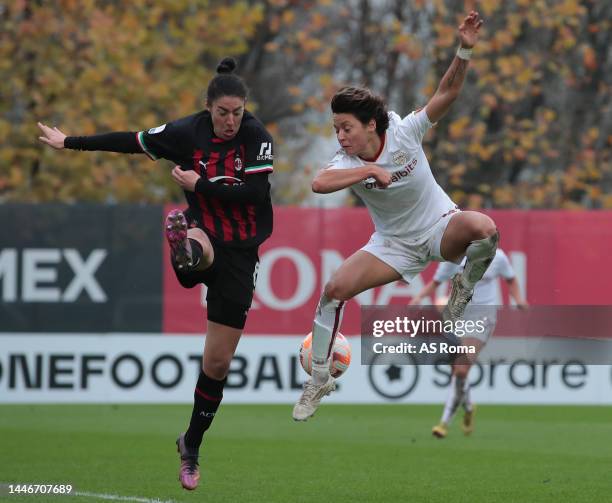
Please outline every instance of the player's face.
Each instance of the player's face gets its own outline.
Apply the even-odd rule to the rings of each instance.
[[[230,140],[236,136],[240,127],[245,107],[245,99],[240,97],[232,96],[224,96],[215,100],[210,104],[207,107],[211,114],[213,125],[215,135],[223,140]]]
[[[375,121],[371,120],[369,124],[365,125],[352,114],[342,113],[337,114],[333,114],[333,123],[338,141],[348,155],[359,155],[368,150],[368,141],[371,135],[375,133]]]

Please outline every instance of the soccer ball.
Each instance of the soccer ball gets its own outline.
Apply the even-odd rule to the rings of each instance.
[[[351,359],[351,348],[349,343],[345,337],[341,334],[337,333],[334,343],[330,367],[330,373],[332,377],[336,378],[341,376],[349,367]],[[309,333],[301,343],[299,355],[300,362],[304,370],[310,375],[312,371],[312,333]]]

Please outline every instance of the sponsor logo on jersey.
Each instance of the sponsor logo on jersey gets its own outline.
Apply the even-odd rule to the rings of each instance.
[[[150,134],[156,134],[161,132],[165,129],[166,125],[167,124],[164,124],[157,127],[149,129],[148,132]]]
[[[393,173],[391,179],[389,186],[397,182],[410,175],[415,168],[417,164],[417,158],[411,160],[409,164],[406,165],[401,169]],[[373,178],[369,178],[364,180],[363,184],[366,189],[380,188],[377,182]]]
[[[240,179],[235,177],[227,176],[217,176],[209,178],[210,183],[211,182],[218,182],[227,185],[240,184],[244,182]]]
[[[401,166],[407,164],[410,158],[408,153],[405,152],[400,150],[392,153],[392,162],[397,166]]]
[[[260,147],[259,156],[258,154],[257,159],[258,161],[267,160],[273,160],[272,147],[272,143],[270,142],[263,142]]]

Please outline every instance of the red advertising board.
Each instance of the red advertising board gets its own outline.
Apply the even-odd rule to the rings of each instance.
[[[317,209],[278,207],[275,211],[274,235],[260,248],[260,268],[255,298],[245,330],[246,335],[300,334],[309,332],[315,307],[325,282],[345,258],[365,244],[374,229],[365,208]],[[612,272],[608,266],[608,257],[612,248],[612,212],[520,211],[490,211],[489,215],[496,221],[501,234],[500,245],[510,257],[524,287],[529,303],[533,305],[599,305],[612,304]],[[206,316],[200,288],[185,290],[179,285],[169,264],[168,251],[165,247],[163,282],[163,332],[168,333],[204,333]],[[359,304],[404,304],[432,277],[436,264],[430,266],[409,285],[398,282],[367,292],[348,302],[341,331],[349,335],[359,334]],[[508,301],[507,293],[501,284],[504,302]]]

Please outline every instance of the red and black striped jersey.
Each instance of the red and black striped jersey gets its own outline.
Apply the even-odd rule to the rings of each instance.
[[[194,170],[203,177],[196,186],[196,192],[185,191],[189,208],[187,215],[191,222],[204,230],[211,239],[222,245],[234,247],[247,247],[261,244],[272,232],[273,218],[268,177],[273,170],[273,139],[260,121],[249,112],[245,112],[237,135],[231,140],[222,140],[214,134],[211,116],[207,110],[137,134],[139,145],[151,159],[165,158],[181,166],[183,170]]]

